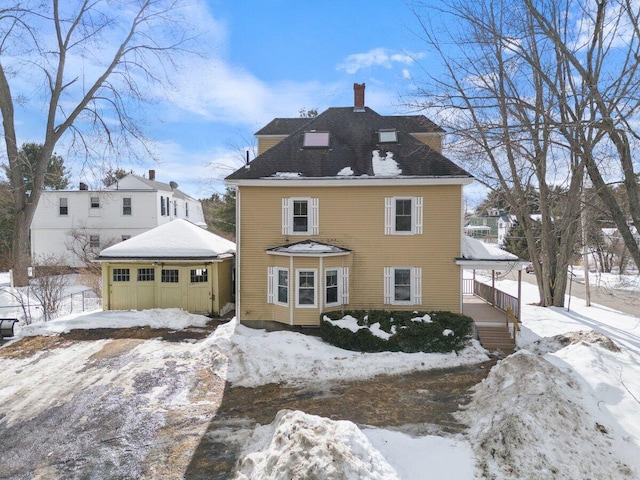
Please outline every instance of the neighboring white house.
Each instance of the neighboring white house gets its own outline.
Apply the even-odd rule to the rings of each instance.
[[[84,265],[74,251],[82,250],[95,252],[178,218],[186,220],[202,227],[206,227],[202,207],[199,201],[179,190],[174,182],[164,183],[155,180],[155,170],[149,170],[149,178],[131,174],[102,190],[90,190],[83,184],[76,190],[43,191],[31,225],[31,253],[35,266],[49,257],[64,258],[66,264],[72,267],[79,267]]]

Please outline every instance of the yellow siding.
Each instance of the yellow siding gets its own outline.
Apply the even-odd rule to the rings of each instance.
[[[285,138],[288,137],[286,135],[282,135],[278,136],[258,137],[258,156],[265,152],[269,149],[276,145]]]
[[[460,255],[461,229],[461,185],[447,186],[357,187],[317,187],[313,188],[239,187],[241,227],[239,243],[240,257],[240,309],[238,313],[241,321],[272,320],[288,323],[292,314],[296,325],[318,325],[320,311],[278,306],[267,303],[267,269],[271,266],[290,268],[290,257],[269,255],[264,252],[269,248],[310,238],[317,241],[339,246],[352,250],[350,256],[322,258],[323,269],[329,266],[350,266],[350,302],[346,309],[440,309],[458,312],[460,308],[460,270],[453,260]],[[383,267],[422,267],[422,307],[383,305]],[[394,196],[417,196],[423,198],[423,219],[424,229],[422,235],[384,235],[385,198]],[[307,197],[319,199],[319,236],[290,235],[286,237],[281,234],[281,200],[288,197]],[[317,258],[294,257],[289,290],[295,288],[295,268],[318,268],[318,278],[322,283],[324,275]]]
[[[423,143],[424,143],[439,153],[442,153],[442,136],[437,133],[413,133],[412,136]]]

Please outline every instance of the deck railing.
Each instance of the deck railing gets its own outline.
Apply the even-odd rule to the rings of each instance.
[[[512,314],[517,321],[517,312],[519,312],[519,299],[487,284],[478,281],[473,279],[463,279],[463,295],[476,295],[503,312],[507,313],[508,309],[511,309]]]

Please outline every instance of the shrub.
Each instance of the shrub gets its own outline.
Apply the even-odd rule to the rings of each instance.
[[[472,319],[464,315],[446,311],[422,312],[395,311],[391,312],[379,310],[365,311],[330,312],[322,315],[320,326],[321,337],[328,343],[349,350],[366,352],[401,351],[410,353],[417,352],[448,352],[461,350],[465,345],[471,333]],[[343,319],[348,316],[353,317],[362,328],[354,332],[325,320],[325,317],[334,321]],[[373,334],[370,327],[378,323],[381,330],[392,335],[387,340]],[[425,314],[429,316],[430,320],[422,321],[413,319],[424,318]]]

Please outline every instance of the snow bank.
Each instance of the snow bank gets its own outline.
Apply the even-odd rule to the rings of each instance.
[[[407,353],[397,352],[363,353],[344,350],[325,343],[317,337],[285,331],[275,332],[253,329],[238,324],[235,319],[226,325],[213,342],[218,350],[215,367],[219,375],[236,386],[250,387],[271,383],[286,383],[292,385],[314,382],[363,379],[382,374],[399,374],[436,368],[446,368],[483,362],[489,360],[486,352],[476,341],[472,341],[472,345],[457,353]]]
[[[121,328],[142,327],[147,326],[153,328],[168,328],[174,330],[181,330],[193,326],[205,326],[210,319],[202,315],[192,314],[177,308],[169,309],[154,309],[139,311],[101,311],[89,314],[79,314],[62,317],[46,322],[36,323],[24,326],[16,325],[16,332],[18,336],[33,336],[68,332],[74,329]]]
[[[371,444],[365,435],[351,421],[336,421],[298,411],[283,410],[278,413],[273,423],[256,429],[253,434],[240,463],[235,478],[239,480],[252,479],[268,480],[273,479],[333,478],[349,480],[388,480],[399,479],[398,475],[381,454]]]
[[[634,468],[626,463],[616,446],[625,441],[615,434],[615,421],[609,416],[593,416],[594,410],[583,402],[584,390],[572,374],[564,371],[538,355],[525,351],[520,351],[508,357],[493,368],[486,380],[477,386],[472,401],[457,417],[469,426],[468,437],[476,455],[477,475],[483,478],[501,479],[596,478],[601,479],[636,478]]]

